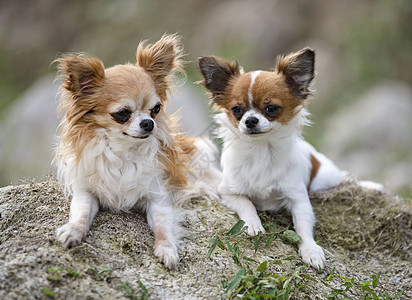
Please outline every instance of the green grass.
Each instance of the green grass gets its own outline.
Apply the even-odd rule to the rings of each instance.
[[[207,255],[208,259],[218,249],[229,254],[239,269],[235,276],[227,278],[224,274],[221,282],[225,293],[229,299],[287,299],[297,293],[310,295],[313,283],[322,283],[328,291],[322,295],[326,299],[350,299],[354,297],[365,300],[374,299],[380,300],[399,299],[407,288],[404,288],[392,295],[382,287],[380,280],[380,274],[372,274],[369,280],[360,281],[355,278],[349,278],[337,273],[334,269],[320,280],[307,274],[310,267],[295,256],[279,257],[273,257],[259,262],[252,257],[242,256],[241,241],[250,240],[255,253],[263,248],[269,248],[274,239],[279,238],[285,242],[294,245],[301,241],[301,237],[287,227],[281,228],[274,224],[265,224],[266,233],[260,233],[256,236],[250,237],[245,234],[247,227],[242,220],[237,223],[227,232],[220,236],[216,236],[210,239],[210,245]],[[277,268],[285,264],[291,267],[286,271],[273,271]]]

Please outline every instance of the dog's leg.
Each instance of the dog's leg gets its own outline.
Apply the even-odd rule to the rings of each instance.
[[[179,224],[179,219],[176,211],[172,204],[172,194],[165,191],[161,187],[160,192],[150,194],[151,198],[148,203],[147,212],[147,220],[150,227],[154,233],[155,241],[154,252],[155,256],[159,257],[166,267],[171,268],[176,266],[179,262],[177,242],[178,244]]]
[[[221,200],[224,205],[230,209],[236,212],[241,220],[245,221],[245,225],[248,226],[247,233],[252,236],[257,235],[260,230],[264,234],[265,230],[262,225],[255,206],[254,205],[251,200],[244,196],[232,194],[224,193],[220,187],[219,191],[221,196]]]
[[[302,239],[302,241],[299,245],[299,252],[304,262],[309,264],[316,269],[323,268],[325,261],[325,256],[322,248],[315,243],[313,236],[313,229],[315,222],[315,217],[305,185],[303,185],[298,188],[296,186],[287,188],[284,190],[285,195],[290,201],[289,207],[292,213],[294,227],[296,232]]]
[[[80,244],[81,240],[85,237],[88,231],[93,220],[99,209],[98,202],[95,196],[88,192],[74,192],[70,207],[70,215],[69,222],[57,229],[57,232],[56,232],[58,240],[66,247],[72,246]]]

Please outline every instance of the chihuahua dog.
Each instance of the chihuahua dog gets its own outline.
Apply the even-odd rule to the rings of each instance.
[[[180,70],[183,74],[182,61],[182,50],[179,37],[175,35],[164,35],[157,43],[148,45],[141,41],[136,52],[137,64],[119,65],[106,69],[99,59],[82,54],[71,54],[63,56],[57,60],[62,82],[59,110],[61,115],[60,137],[54,160],[59,181],[64,185],[65,192],[72,197],[69,222],[57,229],[57,238],[65,246],[72,246],[80,243],[87,233],[96,214],[100,207],[116,211],[126,211],[136,206],[147,212],[147,221],[155,236],[154,254],[168,267],[173,267],[178,263],[179,213],[177,196],[182,196],[189,184],[187,174],[191,161],[201,150],[203,155],[209,155],[212,151],[199,149],[205,144],[203,140],[195,141],[177,133],[175,121],[165,113],[164,107],[175,76]],[[203,173],[202,178],[208,178]]]
[[[230,62],[217,57],[202,57],[197,61],[203,77],[201,84],[208,90],[212,103],[224,113],[217,115],[219,127],[219,137],[223,139],[223,150],[221,160],[223,179],[218,188],[223,203],[229,208],[237,212],[240,219],[244,220],[249,235],[255,235],[265,231],[255,209],[273,211],[284,208],[291,211],[296,232],[303,239],[299,245],[299,252],[304,262],[316,268],[324,267],[325,257],[322,248],[315,243],[313,236],[315,218],[307,191],[315,191],[329,188],[338,185],[347,174],[339,170],[332,162],[304,140],[301,135],[302,127],[308,124],[308,113],[305,107],[306,100],[311,94],[311,83],[314,77],[315,54],[313,50],[306,48],[285,57],[278,57],[275,70],[271,72],[265,71],[256,71],[244,73],[237,62]]]

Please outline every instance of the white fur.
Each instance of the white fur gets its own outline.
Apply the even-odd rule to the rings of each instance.
[[[253,86],[257,77],[261,72],[262,71],[255,71],[251,72],[251,82],[248,91],[248,99],[250,104],[252,104],[253,100],[253,97],[252,92]]]
[[[238,213],[240,219],[244,220],[248,228],[248,234],[255,235],[260,231],[265,232],[255,209],[274,211],[284,208],[291,211],[296,232],[301,236],[302,240],[299,247],[299,251],[304,261],[317,268],[323,268],[325,258],[322,248],[317,245],[313,238],[313,227],[315,223],[315,218],[309,198],[307,188],[309,184],[312,165],[309,156],[314,155],[321,163],[321,167],[311,186],[311,190],[321,190],[339,184],[345,174],[334,166],[332,162],[323,155],[319,153],[301,137],[301,128],[308,123],[307,119],[308,113],[304,108],[299,107],[296,115],[288,124],[283,125],[275,121],[270,123],[264,134],[256,135],[247,135],[242,133],[242,123],[244,116],[240,122],[239,130],[233,127],[225,114],[217,114],[217,120],[220,125],[218,135],[223,139],[224,144],[221,162],[223,173],[223,180],[219,187],[221,198],[224,204]],[[260,114],[259,118],[265,118]],[[252,112],[256,116],[257,112]]]

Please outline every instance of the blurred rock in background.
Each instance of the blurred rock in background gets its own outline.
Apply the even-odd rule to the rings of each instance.
[[[144,38],[154,43],[165,32],[182,34],[186,52],[188,79],[185,85],[174,92],[174,99],[169,106],[170,111],[183,107],[180,113],[182,129],[196,135],[202,133],[208,122],[206,96],[202,87],[194,84],[200,78],[195,61],[198,56],[213,54],[236,60],[247,70],[273,68],[277,54],[286,54],[309,45],[317,51],[316,95],[310,104],[314,126],[305,130],[305,137],[323,152],[336,160],[337,164],[357,176],[386,183],[392,188],[410,198],[412,189],[410,165],[412,159],[407,149],[412,147],[412,131],[410,114],[412,74],[412,43],[411,32],[412,2],[407,0],[391,1],[386,0],[310,1],[265,0],[261,1],[234,0],[224,1],[182,0],[174,1],[127,0],[123,1],[39,0],[29,5],[23,1],[0,1],[0,187],[24,177],[42,176],[49,168],[57,123],[55,113],[57,84],[52,84],[56,66],[50,64],[60,53],[78,51],[89,53],[101,58],[107,67],[115,64],[135,61],[134,55],[138,42]]]
[[[358,176],[362,179],[373,179],[383,183],[397,190],[407,189],[411,185],[412,171],[412,157],[411,153],[412,137],[412,88],[408,85],[397,82],[381,82],[376,85],[360,96],[350,105],[344,108],[327,119],[324,133],[320,147],[328,152],[329,156],[339,163],[341,167]]]

